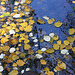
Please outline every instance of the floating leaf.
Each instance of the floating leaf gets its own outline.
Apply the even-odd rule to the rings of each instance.
[[[1,2],[2,5],[6,3],[5,2]]]
[[[5,15],[0,15],[0,18],[3,18],[4,16]]]
[[[20,58],[16,55],[13,55],[12,58],[14,60],[16,60]]]
[[[5,12],[4,15],[5,16],[9,16],[11,14],[9,12]]]
[[[48,53],[54,53],[54,49],[52,48],[50,48],[45,51]]]
[[[11,58],[11,57],[8,58],[4,61],[8,63],[14,62],[13,61]]]
[[[45,24],[45,21],[41,19],[38,19],[37,22],[41,24]]]
[[[61,40],[58,40],[57,43],[59,45],[61,45]]]
[[[40,50],[36,51],[39,53],[37,54],[42,54],[44,52]]]
[[[67,45],[66,48],[67,50],[72,49],[72,46],[71,45]]]
[[[25,44],[24,47],[25,50],[27,50],[31,48],[32,47],[28,44]]]
[[[75,33],[75,29],[74,28],[70,28],[72,29],[69,29],[69,34],[72,35]]]
[[[8,74],[11,75],[18,75],[18,71],[17,70],[13,70]]]
[[[75,51],[75,47],[74,48],[73,46],[72,51]]]
[[[54,25],[56,27],[60,27],[63,23],[62,24],[59,20],[58,22],[55,22]]]
[[[54,72],[50,71],[47,72],[46,70],[45,75],[54,75]]]
[[[29,32],[33,31],[32,30],[32,26],[28,25],[28,27],[27,25],[25,29],[24,27],[24,31]]]
[[[40,62],[42,65],[46,65],[47,63],[47,61],[41,59]]]
[[[2,73],[0,73],[0,75],[2,75]]]
[[[59,38],[59,36],[58,35],[54,35],[53,39],[56,40],[60,39]]]
[[[9,40],[5,37],[4,36],[1,40],[1,42],[2,44],[8,41]]]
[[[32,25],[36,22],[34,20],[29,20],[29,25]]]
[[[55,69],[59,71],[63,70],[58,66],[57,65]]]
[[[8,51],[10,47],[8,46],[3,46],[2,49],[4,51]]]
[[[20,24],[22,27],[26,27],[28,25],[27,22],[24,22]]]
[[[26,3],[29,4],[32,2],[30,0],[26,0]]]
[[[71,2],[75,4],[75,1],[73,1]]]
[[[60,50],[61,50],[67,46],[65,44],[61,44],[60,46]]]
[[[22,52],[20,55],[21,58],[24,58],[25,56],[24,52],[23,54]]]
[[[15,21],[20,22],[24,21],[22,20],[24,19],[18,19]]]
[[[51,70],[47,67],[46,67],[42,70],[45,71],[49,71]]]
[[[25,38],[24,43],[29,43],[29,41],[30,40],[26,39]]]
[[[66,45],[68,45],[70,42],[67,40],[65,40],[62,42]]]
[[[62,63],[57,64],[59,68],[64,69],[66,69],[66,64],[62,62]]]
[[[12,66],[15,67],[18,65],[15,63],[14,62]]]
[[[18,59],[20,60],[16,60],[18,61],[16,62],[18,66],[23,66],[25,64],[22,60]]]
[[[28,50],[28,54],[34,54],[34,51],[30,49]]]
[[[18,43],[18,39],[16,38],[11,38],[10,41],[11,44],[14,45]]]
[[[67,39],[69,42],[73,42],[74,40],[74,38],[70,36],[68,36]]]
[[[53,47],[56,51],[57,50],[59,49],[59,45],[58,44],[54,44]]]
[[[47,20],[48,24],[52,24],[55,20],[54,18],[50,18],[52,19]]]

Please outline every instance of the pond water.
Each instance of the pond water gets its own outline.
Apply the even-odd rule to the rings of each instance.
[[[33,2],[31,4],[32,8],[35,10],[36,16],[37,17],[41,18],[42,20],[43,18],[43,16],[49,16],[51,18],[55,18],[56,22],[58,20],[60,20],[60,22],[64,22],[64,21],[67,17],[66,18],[68,11],[69,13],[72,12],[72,8],[69,2],[69,0],[33,0]],[[60,28],[57,28],[51,25],[49,25],[46,21],[46,24],[42,25],[37,25],[38,29],[41,28],[42,28],[43,31],[47,33],[45,34],[50,34],[48,33],[53,32],[60,36],[60,39],[63,40],[65,39],[65,36],[62,32]]]

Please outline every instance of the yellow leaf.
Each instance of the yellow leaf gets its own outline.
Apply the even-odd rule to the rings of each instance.
[[[15,67],[18,65],[15,63],[14,62],[12,66]]]
[[[34,20],[29,20],[29,25],[32,25],[36,22]]]
[[[3,27],[7,27],[7,25],[5,24],[3,25],[1,26]]]
[[[72,3],[75,3],[75,1],[72,1]]]
[[[48,53],[54,53],[54,49],[52,48],[50,48],[45,51]]]
[[[44,52],[40,50],[36,51],[39,53],[37,54],[42,54]]]
[[[28,25],[27,22],[24,22],[20,24],[21,26],[26,27]]]
[[[61,45],[61,40],[58,40],[57,43],[59,45]]]
[[[61,44],[60,46],[60,50],[61,50],[67,46],[65,44]]]
[[[55,22],[54,25],[56,27],[60,27],[63,23],[62,24],[59,20],[58,22]]]
[[[20,60],[16,60],[18,61],[16,62],[18,66],[23,66],[25,64],[22,60],[18,59]]]
[[[68,40],[64,40],[63,42],[65,45],[69,45],[70,42]]]
[[[24,47],[25,50],[27,50],[31,48],[32,47],[28,44],[25,44]]]
[[[46,65],[47,63],[47,61],[41,59],[40,62],[42,65]]]
[[[2,49],[4,51],[8,51],[10,47],[8,46],[3,46]]]
[[[74,28],[70,28],[72,29],[69,29],[69,34],[72,35],[75,33],[75,29]]]
[[[29,4],[32,2],[30,0],[26,0],[26,3]]]
[[[7,0],[0,0],[4,2]]]
[[[59,49],[59,45],[58,44],[54,44],[53,47],[56,51],[57,50]]]
[[[2,75],[2,73],[0,73],[0,75]]]
[[[28,39],[28,35],[23,36],[26,38],[24,39]]]
[[[20,36],[20,37],[24,37],[25,33],[21,33]]]
[[[58,71],[60,71],[63,70],[59,67],[57,65],[55,69]]]
[[[70,36],[68,36],[67,39],[69,42],[73,42],[74,40],[74,38]]]
[[[72,46],[71,45],[67,45],[66,48],[67,50],[72,49]]]
[[[16,38],[11,38],[10,40],[10,44],[14,45],[18,43],[18,39]]]
[[[18,75],[18,71],[17,70],[13,70],[8,74],[11,75]]]
[[[31,20],[34,18],[32,16],[28,18]]]
[[[45,24],[45,21],[41,19],[38,19],[37,22],[41,24]]]
[[[29,12],[30,10],[30,9],[26,7],[25,10],[25,12]]]
[[[42,70],[45,71],[49,71],[51,70],[47,67],[46,67]]]
[[[2,44],[8,41],[9,40],[5,37],[4,36],[1,40],[1,42]]]
[[[18,44],[18,46],[22,46],[22,44]]]
[[[53,38],[54,40],[58,40],[59,38],[58,34],[57,36],[56,34]]]
[[[50,18],[52,19],[47,20],[48,24],[52,24],[55,20],[54,18]]]
[[[25,45],[27,43],[29,43],[29,41],[30,40],[26,39],[24,41]]]
[[[62,62],[62,63],[57,64],[59,68],[64,69],[66,69],[66,64]]]
[[[1,4],[5,4],[5,2],[1,2]]]
[[[45,75],[54,75],[54,72],[50,71],[47,72],[46,70]]]
[[[0,18],[3,18],[4,16],[5,15],[0,15]]]
[[[24,19],[18,19],[15,21],[20,22],[24,21],[22,20]]]
[[[14,60],[16,60],[20,58],[16,55],[13,55],[12,58]]]
[[[75,47],[74,48],[73,46],[72,51],[75,51]]]
[[[24,31],[29,32],[33,31],[32,30],[32,26],[28,25],[25,29],[24,27]]]

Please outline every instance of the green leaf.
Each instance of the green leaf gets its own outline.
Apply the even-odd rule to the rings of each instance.
[[[4,15],[5,16],[9,16],[11,14],[9,12],[5,12]]]

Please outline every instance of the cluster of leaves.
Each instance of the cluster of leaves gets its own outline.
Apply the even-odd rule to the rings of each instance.
[[[24,0],[27,1],[23,3],[19,1],[17,2],[16,0],[15,5],[15,7],[14,5],[13,11],[12,13],[8,12],[4,12],[1,16],[0,14],[0,20],[2,23],[2,25],[0,29],[0,53],[4,53],[5,55],[3,59],[1,59],[1,62],[5,64],[3,64],[4,69],[6,69],[9,73],[7,74],[12,75],[18,75],[19,71],[19,67],[20,68],[26,65],[28,65],[28,64],[30,60],[32,61],[37,60],[37,61],[33,63],[35,64],[39,60],[41,65],[42,65],[40,74],[43,75],[43,73],[44,71],[44,74],[49,75],[54,75],[54,72],[58,71],[62,71],[62,70],[66,69],[67,66],[66,65],[62,60],[56,59],[57,64],[58,65],[53,67],[54,69],[54,71],[52,71],[51,71],[49,66],[47,66],[48,62],[46,59],[47,54],[48,55],[51,55],[52,54],[58,50],[62,53],[61,54],[67,55],[67,53],[69,54],[68,50],[72,50],[72,51],[75,55],[75,46],[74,48],[73,44],[75,40],[75,35],[74,37],[75,31],[75,29],[73,28],[69,29],[69,35],[73,35],[71,36],[67,36],[66,40],[62,41],[64,42],[61,41],[59,36],[54,33],[50,33],[49,35],[44,35],[42,39],[39,40],[40,43],[48,42],[52,47],[48,48],[45,47],[36,51],[34,51],[32,50],[32,46],[30,44],[29,34],[32,30],[33,32],[35,21],[31,15],[30,17],[30,13],[34,11],[33,10],[30,6],[27,5],[31,3],[31,1],[29,0]],[[51,24],[58,28],[59,27],[60,27],[64,24],[62,23],[58,20],[56,23],[54,18],[49,19],[48,17],[43,17],[47,19],[48,24]],[[45,24],[45,21],[41,19],[39,19],[38,18],[37,23],[41,24]],[[6,0],[1,0],[1,4],[4,5]],[[1,7],[2,10],[6,10],[6,8],[2,6]],[[17,67],[18,67],[18,69],[12,69],[16,67]],[[9,64],[13,64],[12,65],[10,68]],[[35,65],[36,69],[38,66]],[[44,67],[45,65],[45,68],[42,69],[42,67]],[[23,51],[21,50],[22,48],[23,46]],[[25,17],[24,19],[22,18]],[[65,58],[67,58],[66,56]],[[31,56],[28,56],[29,55]]]

